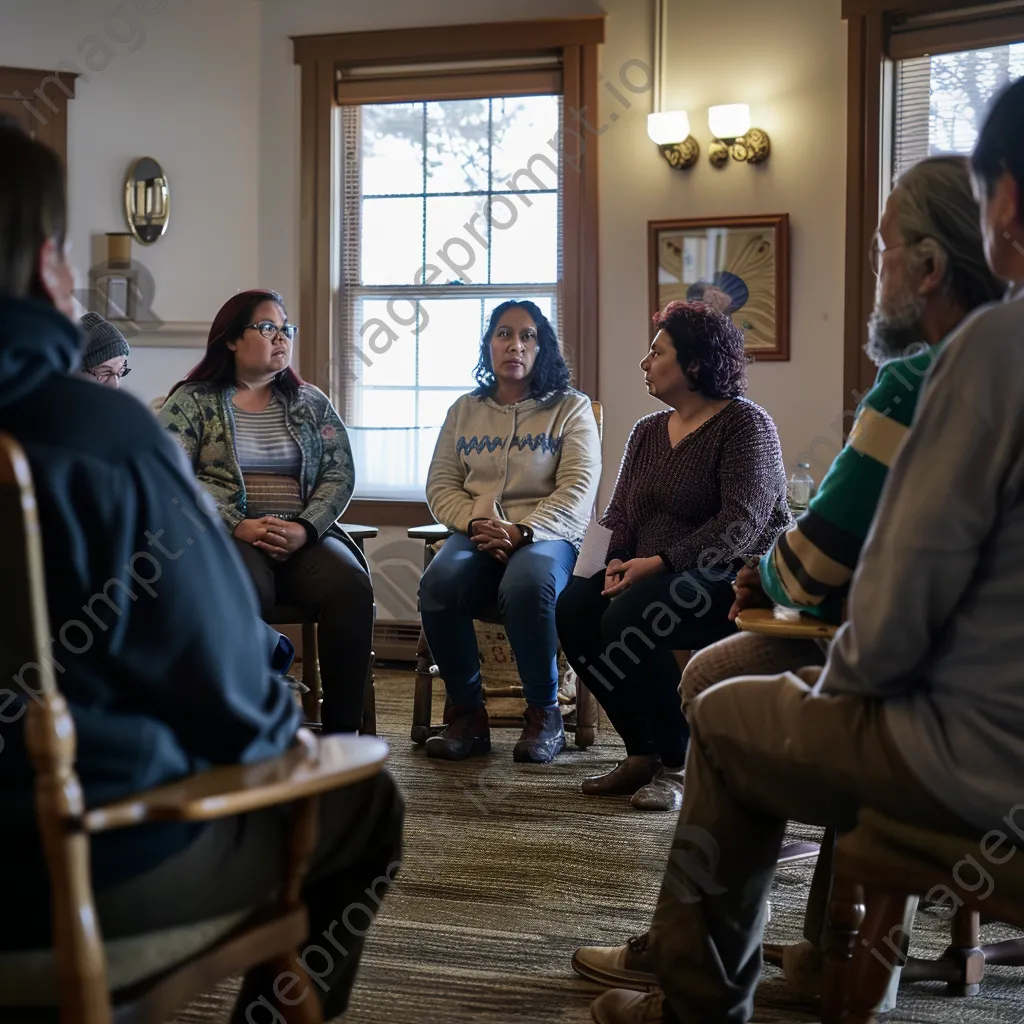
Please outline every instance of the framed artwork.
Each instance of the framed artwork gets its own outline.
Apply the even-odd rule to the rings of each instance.
[[[701,301],[727,312],[746,337],[746,350],[757,361],[787,361],[790,357],[789,318],[789,214],[778,215],[653,221],[648,223],[650,312],[651,316],[672,300]]]

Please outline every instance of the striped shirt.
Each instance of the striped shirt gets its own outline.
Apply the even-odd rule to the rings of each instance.
[[[276,395],[264,411],[256,413],[234,408],[236,455],[245,486],[247,516],[251,518],[267,515],[294,517],[304,510],[299,482],[301,471],[301,450],[287,429],[284,406]]]
[[[941,349],[941,343],[916,354],[883,364],[873,386],[860,405],[846,445],[834,460],[819,489],[794,527],[779,536],[774,545],[761,560],[760,572],[763,589],[775,604],[798,609],[837,624],[842,618],[842,606],[873,518],[890,466],[911,425],[924,379]]]

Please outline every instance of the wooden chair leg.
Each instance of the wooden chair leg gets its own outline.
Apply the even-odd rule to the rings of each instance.
[[[424,744],[431,734],[433,679],[430,672],[432,659],[425,633],[421,627],[416,652],[416,662],[413,719],[411,734],[412,741],[417,744]]]
[[[828,925],[824,951],[825,961],[822,997],[822,1024],[843,1024],[849,996],[851,968],[858,932],[864,917],[863,894],[860,887],[837,878],[834,884],[829,908]]]
[[[986,965],[1010,966],[1019,967],[1024,966],[1024,939],[1017,938],[986,945],[981,947]]]
[[[986,964],[997,962],[985,952],[995,947],[980,947],[979,942],[980,919],[977,913],[961,908],[954,916],[951,923],[951,944],[939,959],[909,958],[903,970],[901,981],[907,983],[942,981],[946,984],[948,994],[961,997],[978,995]],[[1024,954],[1024,940],[1019,940],[1004,945],[1018,946]]]
[[[288,1024],[322,1024],[322,1011],[312,981],[300,966],[301,960],[297,949],[255,966],[247,971],[231,1017],[231,1024],[253,1021],[252,1008],[261,999],[276,1011],[274,1018]],[[319,798],[313,797],[302,800],[291,806],[286,871],[278,901],[282,910],[295,909],[302,900],[302,888],[310,861],[317,845]],[[278,995],[279,980],[286,975],[293,975],[298,981],[297,985],[290,986],[285,999]]]
[[[371,650],[367,669],[367,673],[364,686],[363,713],[361,731],[361,735],[377,735],[377,726],[375,696],[375,680],[374,675],[375,653]]]
[[[576,719],[575,742],[576,748],[585,749],[595,742],[599,720],[598,702],[587,686],[577,676],[576,691]]]
[[[947,988],[949,994],[957,996],[973,996],[978,994],[984,973],[986,961],[985,955],[980,946],[980,916],[978,912],[961,908],[954,915],[951,927],[951,946],[943,953],[943,959],[951,961],[955,965],[960,976],[955,982],[948,983]]]
[[[308,722],[319,724],[321,720],[320,708],[322,697],[322,684],[320,675],[317,644],[317,625],[311,622],[303,622],[302,627],[302,648],[303,682],[309,689],[302,697],[304,714]]]
[[[878,1024],[876,1009],[884,1000],[892,979],[893,969],[905,963],[909,936],[904,933],[903,926],[906,908],[906,897],[902,895],[867,891],[864,919],[853,953],[843,1024]]]

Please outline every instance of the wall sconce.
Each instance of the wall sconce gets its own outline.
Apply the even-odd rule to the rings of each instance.
[[[684,170],[693,167],[699,159],[700,149],[698,142],[691,134],[688,114],[684,111],[665,111],[649,114],[648,119],[648,134],[650,139],[660,147],[663,156],[673,168]]]
[[[757,164],[767,160],[770,154],[770,138],[763,130],[751,127],[750,109],[748,104],[731,104],[710,107],[708,112],[709,124],[714,139],[709,148],[710,161],[716,167],[722,167],[727,163],[730,156],[737,161]]]

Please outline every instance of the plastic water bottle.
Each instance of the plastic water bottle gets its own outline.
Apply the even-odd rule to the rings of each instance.
[[[789,479],[787,491],[788,502],[794,515],[799,515],[806,511],[815,489],[815,483],[810,471],[810,466],[809,462],[801,461],[798,465],[796,470]]]

